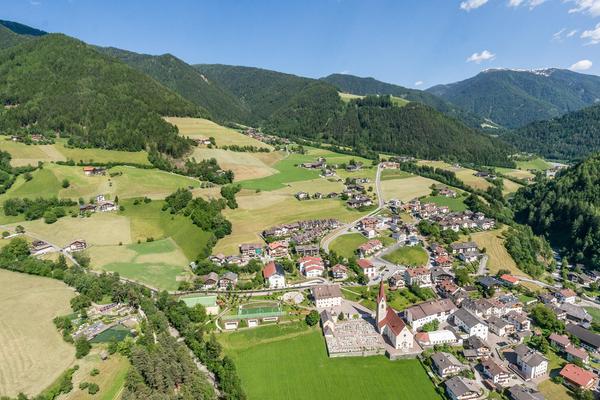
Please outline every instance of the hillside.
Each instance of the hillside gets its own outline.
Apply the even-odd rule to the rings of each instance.
[[[395,106],[389,96],[368,96],[363,99],[353,100],[346,104],[340,100],[335,89],[323,84],[314,84],[300,93],[285,107],[281,109],[268,121],[266,128],[291,137],[301,137],[350,147],[362,154],[383,152],[415,156],[421,158],[468,162],[484,165],[510,165],[506,158],[511,152],[511,147],[495,139],[475,131],[456,120],[448,117],[427,106],[417,103],[409,103],[402,107]]]
[[[213,118],[222,122],[229,121],[243,122],[249,119],[248,111],[235,97],[224,90],[218,85],[210,81],[196,69],[177,58],[169,54],[157,56],[136,53],[115,48],[104,48],[98,47],[97,50],[120,60],[139,71],[145,73],[191,102],[208,110]]]
[[[305,78],[290,74],[250,67],[233,66],[217,64],[203,64],[193,66],[204,75],[210,82],[214,82],[234,95],[251,113],[249,122],[254,124],[267,119],[294,97],[303,89],[316,81],[309,78]]]
[[[3,20],[0,20],[0,25],[8,29],[16,34],[30,36],[42,36],[47,34],[47,32],[16,22]]]
[[[411,89],[377,80],[369,77],[360,77],[344,74],[333,74],[320,79],[337,87],[340,91],[360,95],[389,95],[402,98],[409,101],[422,103],[431,107],[447,115],[458,119],[469,126],[475,128],[479,128],[486,121],[482,118],[467,112],[452,104],[436,96],[425,91]]]
[[[161,152],[178,157],[188,150],[189,143],[177,135],[176,129],[164,121],[160,116],[169,115],[193,115],[206,116],[207,112],[187,101],[145,75],[110,57],[101,54],[83,42],[58,34],[49,34],[0,51],[0,104],[6,105],[0,111],[0,130],[4,132],[35,132],[50,136],[57,132],[63,137],[68,137],[71,144],[82,147],[96,147],[134,151],[156,148]]]
[[[509,128],[517,128],[534,121],[544,120],[560,116],[568,112],[578,110],[600,101],[600,77],[559,69],[547,69],[531,71],[505,70],[487,70],[469,79],[451,84],[434,86],[426,91],[452,103],[461,108]]]
[[[551,159],[580,159],[600,149],[600,105],[596,105],[546,121],[534,122],[500,137],[523,151],[535,153]]]
[[[527,186],[518,191],[514,199],[514,207],[518,221],[529,224],[536,233],[546,235],[555,247],[565,250],[570,262],[586,262],[597,268],[600,262],[600,249],[597,245],[600,241],[600,214],[598,210],[600,206],[600,154],[595,154],[577,165],[558,175],[556,179],[548,181],[544,180],[533,185]]]

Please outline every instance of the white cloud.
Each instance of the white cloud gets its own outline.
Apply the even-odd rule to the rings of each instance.
[[[465,60],[468,62],[474,62],[478,64],[479,64],[484,61],[489,61],[495,59],[496,55],[487,50],[483,50],[482,52],[478,53],[477,52],[472,54],[472,55]]]
[[[487,0],[465,0],[460,3],[460,9],[467,11],[469,11],[473,9],[476,9],[484,5],[489,1]]]
[[[349,75],[351,71],[347,70],[342,70],[344,71],[340,71],[339,74],[345,75]]]
[[[567,33],[566,37],[569,38],[574,36],[578,31],[579,30],[575,29],[573,30],[572,30],[568,33]]]
[[[591,45],[594,45],[600,43],[600,23],[598,23],[595,27],[594,29],[588,30],[582,32],[581,37],[582,39],[586,39],[590,40],[585,44]]]
[[[555,41],[562,41],[562,36],[563,34],[566,30],[566,28],[564,28],[553,34],[552,40]]]
[[[40,1],[36,1],[32,0],[31,2],[30,0],[30,4],[34,6],[38,6],[42,4]]]
[[[575,7],[570,9],[568,13],[586,13],[592,16],[600,16],[600,0],[569,0],[575,3]]]
[[[522,4],[524,0],[509,0],[509,6],[512,7],[518,7]]]
[[[414,84],[415,86],[419,86],[423,85],[424,82],[420,80],[418,82],[417,80]]]
[[[516,8],[521,6],[522,5],[526,5],[531,9],[533,9],[547,1],[545,0],[509,0],[508,5],[509,7],[513,7]]]
[[[573,71],[583,71],[587,70],[591,68],[593,64],[590,60],[585,59],[577,62],[572,65],[571,65],[569,69]]]

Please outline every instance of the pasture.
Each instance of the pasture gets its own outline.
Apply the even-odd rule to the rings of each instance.
[[[552,166],[542,158],[536,158],[530,160],[520,161],[516,161],[517,168],[521,170],[535,170],[544,171],[550,168]]]
[[[222,344],[226,353],[234,359],[243,386],[250,400],[271,398],[328,400],[357,398],[370,399],[404,398],[418,400],[439,399],[424,369],[417,360],[405,360],[391,361],[383,356],[342,358],[332,359],[328,358],[323,338],[320,329],[308,328],[301,322],[287,325],[273,325],[245,331],[219,335],[218,339]],[[269,376],[269,385],[265,384],[265,376]]]
[[[73,389],[68,395],[61,397],[65,400],[85,400],[91,397],[87,390],[78,389],[81,382],[95,383],[99,386],[100,390],[93,398],[100,400],[114,400],[119,398],[118,395],[124,385],[126,376],[130,366],[130,364],[126,357],[119,354],[112,355],[106,360],[101,360],[99,353],[100,349],[93,349],[92,352],[76,363],[81,367],[73,374]],[[93,369],[98,369],[99,374],[91,377],[90,373]]]
[[[383,256],[384,259],[395,264],[409,266],[423,266],[427,264],[429,258],[427,253],[422,246],[410,246],[400,247],[390,253]]]
[[[426,203],[434,203],[440,206],[448,206],[451,211],[466,211],[467,207],[464,202],[464,197],[460,195],[454,198],[443,196],[430,196],[423,199],[422,201]]]
[[[180,135],[192,138],[207,138],[214,137],[217,146],[231,145],[264,147],[272,149],[273,147],[250,137],[230,128],[219,125],[209,120],[200,118],[180,117],[168,117],[164,120],[178,127]]]
[[[356,251],[359,246],[368,241],[368,239],[363,235],[359,233],[348,233],[350,234],[345,234],[338,237],[331,243],[329,247],[331,251],[333,251],[339,255],[344,257],[348,259],[353,256],[356,256]]]
[[[505,175],[520,179],[532,179],[534,176],[534,174],[527,170],[521,169],[516,169],[499,167],[495,167],[495,170]]]
[[[365,96],[357,95],[349,93],[342,92],[338,92],[339,95],[342,101],[343,101],[346,103],[350,102],[352,100],[356,99],[360,99],[364,97]]]
[[[386,180],[401,179],[415,176],[405,171],[398,169],[384,169],[381,174],[381,180],[384,181]]]
[[[0,325],[0,343],[2,343],[0,351],[0,394],[13,397],[22,392],[32,396],[38,394],[57,379],[71,364],[75,359],[75,352],[73,346],[65,342],[51,320],[55,317],[71,312],[69,301],[74,295],[74,291],[63,283],[52,279],[39,277],[2,270],[0,270],[0,314],[2,318]]]
[[[464,182],[466,184],[476,189],[485,190],[492,185],[488,181],[483,178],[475,176],[476,171],[468,168],[458,167],[455,166],[442,161],[437,161],[422,160],[418,161],[418,165],[427,165],[436,168],[438,168],[453,172],[456,174],[457,178]]]
[[[501,269],[506,269],[510,270],[512,274],[519,275],[527,275],[520,270],[504,246],[504,237],[503,235],[504,229],[499,229],[474,233],[470,235],[472,240],[477,244],[479,248],[485,248],[488,256],[487,268],[491,274],[496,274]]]
[[[398,179],[382,180],[381,185],[385,200],[396,199],[403,201],[408,201],[414,198],[429,195],[431,192],[431,186],[439,182],[419,176],[412,176]]]
[[[194,149],[192,156],[198,160],[211,158],[215,158],[221,167],[226,170],[228,169],[232,170],[236,181],[240,181],[263,178],[274,174],[279,171],[268,164],[264,160],[266,155],[270,156],[270,162],[275,162],[284,157],[282,152],[263,153],[237,152],[220,149],[211,149],[203,147],[198,147]]]

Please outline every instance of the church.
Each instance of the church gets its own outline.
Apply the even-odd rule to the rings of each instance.
[[[399,350],[408,351],[412,349],[414,345],[414,340],[413,335],[409,328],[393,308],[388,307],[383,282],[381,282],[378,295],[377,302],[376,319],[378,332],[390,341],[394,348]]]

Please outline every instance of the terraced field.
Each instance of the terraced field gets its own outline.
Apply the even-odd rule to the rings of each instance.
[[[53,317],[70,313],[69,301],[75,293],[63,283],[52,279],[39,277],[2,270],[0,270],[0,313],[1,317],[0,325],[0,394],[14,397],[20,392],[33,396],[38,394],[55,380],[74,360],[75,352],[73,346],[65,342],[52,322]]]

